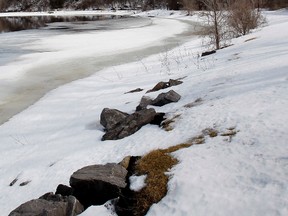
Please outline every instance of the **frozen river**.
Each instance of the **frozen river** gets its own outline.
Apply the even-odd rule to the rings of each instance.
[[[194,30],[189,23],[171,19],[123,17],[104,19],[91,20],[91,15],[89,20],[67,20],[54,22],[40,26],[36,29],[2,33],[0,36],[0,124],[10,119],[14,115],[28,107],[43,96],[49,91],[69,82],[86,77],[104,68],[129,62],[138,61],[146,56],[158,53],[172,48],[184,42],[187,37],[192,34]]]
[[[104,30],[111,30],[129,28],[129,23],[137,23],[138,26],[148,25],[150,21],[143,19],[136,19],[128,16],[106,15],[83,15],[81,16],[24,16],[0,17],[0,39],[1,40],[0,47],[0,65],[3,65],[15,60],[18,57],[24,54],[33,53],[33,50],[29,50],[29,47],[24,48],[22,47],[32,42],[43,37],[48,37],[63,34],[73,34],[87,31]]]

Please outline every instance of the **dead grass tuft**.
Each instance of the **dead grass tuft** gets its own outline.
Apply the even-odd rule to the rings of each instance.
[[[143,157],[137,162],[136,166],[136,170],[137,174],[142,175],[147,175],[146,182],[146,187],[136,194],[136,206],[134,210],[134,216],[142,216],[146,214],[152,204],[157,203],[167,194],[167,184],[170,177],[166,174],[172,167],[178,163],[178,160],[170,155],[170,153],[174,152],[180,149],[190,147],[192,144],[181,144],[176,146],[173,146],[167,149],[161,149],[155,150],[149,153]]]
[[[191,145],[196,144],[204,144],[205,143],[205,139],[204,135],[200,134],[202,135],[196,136],[194,137],[189,140],[188,139],[188,143],[193,144]]]
[[[237,133],[238,132],[240,131],[236,131],[235,128],[228,128],[227,131],[226,131],[222,133],[221,132],[221,136],[235,136]]]
[[[203,103],[203,99],[202,98],[198,98],[193,102],[189,103],[183,106],[186,108],[191,108],[202,104]]]
[[[229,127],[231,128],[227,128],[227,130],[225,132],[221,133],[221,136],[228,137],[227,140],[229,142],[231,142],[233,137],[239,132],[239,130],[237,131],[235,127]]]
[[[206,136],[208,135],[208,136],[212,138],[218,136],[218,131],[215,129],[211,128],[207,128],[203,130],[202,129],[202,134]]]
[[[165,120],[161,125],[164,130],[166,131],[170,131],[174,129],[171,124],[173,124],[177,118],[178,118],[182,115],[180,114],[178,114],[174,116],[170,119]]]
[[[191,144],[183,143],[185,144],[181,144],[167,148],[168,149],[160,150],[166,153],[171,153],[177,151],[181,149],[190,147],[192,144]]]

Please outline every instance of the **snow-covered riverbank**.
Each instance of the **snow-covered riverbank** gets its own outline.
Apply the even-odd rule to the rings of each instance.
[[[232,128],[238,133],[232,137],[218,136],[213,138],[205,137],[205,144],[183,149],[174,154],[181,162],[170,171],[171,176],[167,196],[151,208],[147,215],[151,216],[164,214],[173,216],[198,215],[288,215],[288,148],[287,144],[288,98],[288,14],[287,10],[273,12],[266,12],[269,25],[249,35],[233,40],[233,45],[203,59],[199,59],[197,55],[201,50],[201,40],[192,37],[190,41],[170,51],[148,57],[141,60],[104,69],[87,78],[75,81],[51,91],[32,106],[15,116],[11,120],[0,126],[0,205],[2,214],[6,215],[21,203],[40,196],[49,191],[54,191],[59,183],[69,184],[69,177],[76,170],[86,165],[118,162],[128,155],[142,155],[156,148],[163,148],[185,142],[191,138],[201,134],[204,129],[213,128],[222,133]],[[183,84],[172,88],[182,96],[179,102],[156,108],[157,112],[165,112],[168,118],[180,115],[174,121],[172,130],[168,132],[154,125],[146,126],[132,136],[116,141],[100,141],[104,133],[99,121],[101,110],[106,107],[114,108],[130,113],[134,111],[142,96],[159,81],[166,81],[170,78],[183,78]],[[83,215],[112,215],[104,206],[96,206],[88,209]],[[167,23],[161,32],[155,33],[164,35],[173,26]],[[139,87],[146,91],[130,94],[123,93]],[[9,183],[17,177],[19,181],[10,188]],[[19,183],[30,181],[26,186],[20,187]],[[153,98],[160,93],[146,94]],[[150,35],[153,25],[146,35]],[[162,20],[169,23],[174,20]]]
[[[0,119],[0,124],[6,121],[11,117],[29,106],[49,91],[59,86],[77,79],[83,78],[109,66],[113,66],[137,60],[149,55],[163,51],[182,43],[185,36],[182,33],[193,32],[192,27],[189,31],[189,25],[177,20],[165,19],[136,18],[132,19],[125,19],[125,26],[122,20],[113,21],[112,25],[116,26],[114,30],[106,31],[88,31],[78,32],[57,31],[56,33],[52,30],[33,30],[0,34],[0,39],[2,46],[14,50],[18,50],[21,55],[7,64],[0,65],[0,108],[1,112]],[[65,11],[62,13],[58,12],[59,15],[73,15]],[[93,13],[96,14],[106,14],[103,12]],[[115,15],[124,14],[116,12]],[[16,14],[12,12],[11,16]]]

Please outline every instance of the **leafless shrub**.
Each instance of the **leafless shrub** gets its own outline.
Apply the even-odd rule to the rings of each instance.
[[[229,12],[228,23],[232,30],[234,35],[236,37],[248,34],[251,30],[256,28],[265,23],[265,19],[262,15],[260,11],[255,9],[253,1],[249,0],[244,0],[240,1],[235,1],[231,6]]]

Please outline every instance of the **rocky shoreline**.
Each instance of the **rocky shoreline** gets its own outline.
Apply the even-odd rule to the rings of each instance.
[[[49,192],[38,198],[27,202],[21,205],[11,212],[8,216],[33,215],[66,216],[72,216],[81,214],[84,210],[88,208],[92,205],[102,205],[108,201],[116,199],[115,206],[115,211],[121,215],[134,215],[134,213],[128,210],[128,206],[133,206],[133,203],[129,203],[127,193],[133,198],[133,190],[131,192],[129,179],[132,175],[136,175],[134,167],[136,162],[141,156],[127,156],[119,163],[108,163],[104,165],[97,164],[84,167],[73,173],[70,178],[70,186],[59,184],[55,192]],[[156,113],[154,108],[147,109],[147,106],[163,106],[167,104],[180,101],[181,96],[171,89],[169,92],[159,94],[154,100],[147,96],[143,96],[135,112],[131,114],[125,113],[115,109],[104,108],[100,117],[100,122],[106,133],[102,136],[102,141],[109,140],[115,140],[122,139],[133,134],[147,124],[155,124],[161,126],[165,118],[165,113]],[[179,80],[173,80],[171,79],[167,82],[159,82],[151,89],[146,93],[154,92],[184,83]],[[132,90],[126,93],[133,93],[143,90]]]

